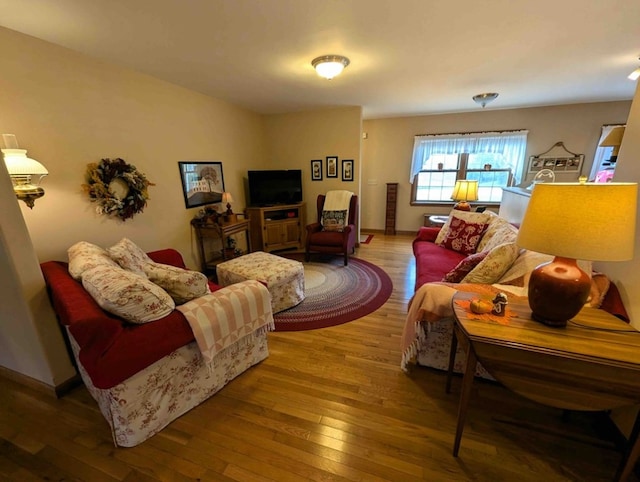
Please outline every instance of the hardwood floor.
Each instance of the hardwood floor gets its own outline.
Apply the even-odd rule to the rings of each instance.
[[[445,394],[445,373],[417,366],[409,375],[400,371],[400,340],[408,301],[413,291],[414,275],[411,236],[376,234],[370,244],[359,247],[357,256],[381,266],[393,279],[394,291],[386,304],[371,315],[337,327],[304,332],[273,333],[269,335],[270,357],[232,382],[218,394],[185,415],[145,443],[128,449],[114,447],[107,424],[83,386],[57,400],[0,377],[0,480],[129,481],[181,480],[223,481],[492,481],[611,481],[621,456],[602,417],[581,413],[567,414],[523,399],[490,382],[476,380],[458,459],[451,456],[461,378],[455,378],[451,394]]]

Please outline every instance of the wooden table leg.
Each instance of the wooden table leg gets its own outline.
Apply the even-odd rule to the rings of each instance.
[[[463,430],[465,422],[468,405],[470,399],[471,389],[474,379],[477,362],[477,358],[472,346],[468,345],[466,366],[464,372],[458,411],[458,417],[453,452],[453,456],[457,458]]]
[[[626,481],[631,474],[640,455],[640,410],[638,413],[628,442],[628,446],[624,454],[618,469],[614,481]]]
[[[450,352],[448,369],[447,373],[446,386],[445,392],[450,393],[453,372],[458,342],[455,325],[452,330],[452,335]]]

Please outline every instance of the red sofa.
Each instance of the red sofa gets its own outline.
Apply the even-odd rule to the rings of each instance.
[[[442,227],[421,227],[413,241],[412,246],[415,259],[415,266],[416,277],[414,291],[426,283],[442,281],[443,277],[460,263],[467,255],[457,252],[435,244],[436,239]],[[613,314],[624,321],[629,322],[629,316],[623,304],[618,290],[614,283],[610,282],[600,308]]]
[[[67,329],[80,346],[79,359],[95,387],[102,389],[108,389],[122,382],[182,346],[195,341],[193,333],[183,314],[176,310],[167,316],[152,323],[140,324],[132,324],[104,311],[84,289],[81,283],[73,279],[68,272],[68,262],[49,261],[41,264],[42,270],[53,307],[61,324]],[[148,253],[149,257],[155,262],[185,268],[182,256],[177,250],[166,249]],[[210,291],[216,291],[222,287],[210,282]]]
[[[421,227],[418,232],[416,237],[413,241],[412,245],[416,263],[416,272],[415,291],[425,283],[434,282],[440,282],[447,273],[458,265],[458,263],[466,257],[466,255],[443,247],[434,243],[441,227]]]
[[[115,445],[130,447],[139,444],[159,431],[171,422],[215,393],[236,377],[268,356],[267,332],[271,327],[264,325],[239,339],[218,353],[211,364],[206,362],[195,340],[190,324],[177,308],[163,318],[142,324],[130,323],[104,311],[84,288],[82,283],[72,278],[68,271],[68,262],[50,261],[40,264],[53,308],[64,331],[78,370],[88,390],[97,402],[112,431]],[[183,258],[175,249],[165,249],[147,254],[155,262],[185,268]],[[233,287],[223,288],[210,282],[211,294],[206,294],[199,300],[224,303]],[[265,289],[248,295],[245,302],[270,305],[270,295]],[[243,319],[239,323],[252,326],[257,317],[247,320]],[[272,319],[270,310],[259,320]]]

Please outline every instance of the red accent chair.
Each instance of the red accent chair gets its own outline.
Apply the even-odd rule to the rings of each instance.
[[[357,216],[358,212],[357,196],[353,195],[350,201],[348,220],[348,224],[343,231],[324,231],[321,224],[322,214],[325,199],[325,195],[322,194],[317,197],[317,222],[311,224],[306,227],[307,231],[305,255],[306,261],[309,261],[311,252],[335,254],[344,254],[344,265],[348,266],[348,253],[354,253],[357,241]]]

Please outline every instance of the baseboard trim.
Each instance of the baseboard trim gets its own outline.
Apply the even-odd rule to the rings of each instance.
[[[79,375],[75,375],[69,379],[55,386],[50,385],[23,374],[17,372],[7,368],[0,366],[0,376],[16,383],[23,385],[40,393],[56,398],[60,398],[74,388],[83,383]]]
[[[385,230],[377,229],[361,229],[361,234],[385,234]],[[396,235],[410,235],[415,236],[418,231],[419,230],[408,231],[404,231],[396,230]]]

